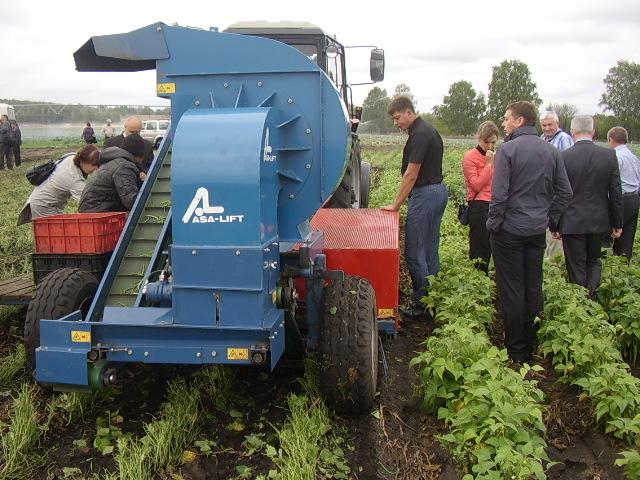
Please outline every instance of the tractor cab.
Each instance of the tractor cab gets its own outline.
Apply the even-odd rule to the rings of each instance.
[[[238,22],[228,27],[224,32],[269,38],[290,45],[304,54],[321,68],[335,85],[349,111],[352,122],[352,129],[354,133],[362,114],[362,108],[354,108],[351,96],[351,89],[347,79],[347,73],[345,57],[345,47],[333,37],[324,32],[319,26],[306,22],[270,22],[262,21],[260,22]],[[384,50],[371,46],[370,71],[371,83],[383,81],[384,77]]]

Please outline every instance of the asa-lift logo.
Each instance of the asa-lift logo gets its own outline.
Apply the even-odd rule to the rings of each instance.
[[[223,206],[210,205],[209,200],[209,190],[205,187],[199,187],[194,196],[182,219],[183,223],[241,223],[244,219],[244,215],[224,215],[225,209]]]

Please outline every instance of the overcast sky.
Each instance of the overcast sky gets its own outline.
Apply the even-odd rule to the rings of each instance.
[[[640,62],[640,0],[562,2],[450,1],[364,1],[348,0],[308,1],[219,1],[165,0],[84,2],[30,0],[3,5],[0,17],[0,30],[3,46],[0,50],[0,98],[92,104],[166,104],[165,100],[155,97],[155,73],[76,73],[72,55],[90,36],[127,32],[158,21],[202,28],[213,26],[223,29],[237,21],[260,20],[290,20],[315,22],[345,45],[374,44],[384,49],[386,57],[386,79],[381,85],[391,95],[398,83],[407,83],[418,102],[418,109],[424,112],[439,104],[453,81],[469,80],[477,91],[487,92],[493,66],[506,59],[519,59],[528,64],[545,106],[550,102],[575,104],[581,113],[593,114],[602,110],[597,105],[604,88],[603,79],[619,58]],[[368,66],[364,57],[347,50],[348,75],[351,82],[364,81]],[[354,87],[354,100],[359,104],[372,86]]]

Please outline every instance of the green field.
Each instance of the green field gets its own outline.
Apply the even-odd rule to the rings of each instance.
[[[465,197],[460,161],[473,141],[446,140],[444,172],[451,196],[441,231],[442,272],[433,279],[428,302],[436,317],[434,326],[407,324],[395,340],[384,340],[388,372],[379,382],[380,394],[371,415],[360,418],[340,417],[329,411],[318,394],[317,366],[309,361],[304,372],[293,374],[254,372],[218,367],[196,372],[179,368],[134,368],[122,377],[122,386],[94,394],[54,394],[37,388],[27,370],[21,339],[24,309],[0,306],[0,480],[17,479],[288,479],[424,479],[450,478],[477,479],[584,478],[640,478],[640,382],[634,374],[640,336],[640,270],[637,256],[629,266],[616,259],[607,259],[598,303],[587,300],[582,289],[567,285],[561,259],[546,263],[544,321],[534,365],[514,369],[501,345],[501,324],[493,279],[478,272],[467,258],[467,230],[454,218],[458,203]],[[0,278],[5,279],[30,271],[30,254],[34,246],[30,226],[15,227],[15,219],[31,190],[22,168],[0,172],[0,193],[4,207],[0,228]],[[373,165],[371,208],[390,204],[397,190],[404,137],[363,135],[363,157]]]

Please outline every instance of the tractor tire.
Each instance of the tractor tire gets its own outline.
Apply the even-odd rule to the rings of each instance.
[[[39,324],[41,319],[58,319],[80,309],[85,317],[98,287],[98,280],[93,275],[76,268],[64,268],[54,271],[46,276],[38,286],[35,294],[28,306],[24,328],[24,340],[28,363],[31,369],[35,369],[35,351],[40,345],[40,337]]]
[[[353,208],[354,204],[360,204],[360,182],[361,158],[361,151],[360,140],[355,134],[352,138],[350,156],[345,173],[338,187],[331,197],[323,206],[327,208]]]
[[[368,162],[362,162],[361,167],[360,178],[361,176],[360,185],[360,201],[359,208],[368,208],[369,204],[370,193],[371,183],[371,164]]]
[[[366,279],[358,277],[345,276],[343,280],[336,280],[324,290],[324,301],[320,323],[319,347],[320,371],[320,389],[328,406],[339,413],[352,414],[367,413],[371,411],[377,387],[378,361],[378,336],[375,291]]]

